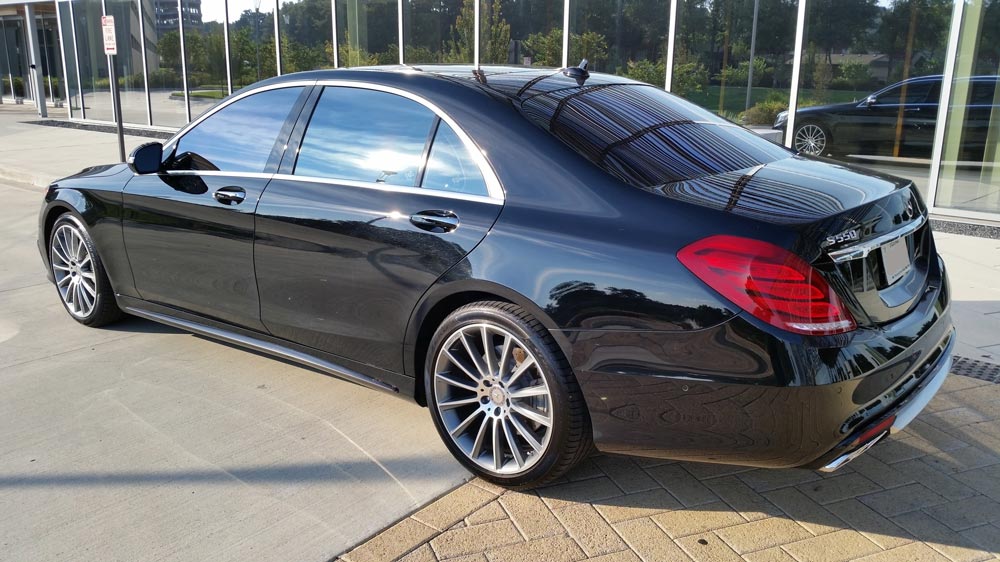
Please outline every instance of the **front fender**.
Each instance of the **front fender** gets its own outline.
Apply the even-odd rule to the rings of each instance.
[[[62,213],[72,213],[85,224],[107,273],[111,284],[116,294],[138,297],[125,249],[122,227],[122,190],[132,175],[126,166],[117,166],[114,172],[103,170],[98,174],[81,173],[55,182],[47,189],[39,216],[38,247],[51,282],[52,278],[48,257],[47,245],[52,226]]]

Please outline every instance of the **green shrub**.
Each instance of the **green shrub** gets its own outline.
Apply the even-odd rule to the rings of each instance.
[[[872,79],[869,67],[866,63],[849,61],[840,65],[839,69],[839,77],[831,83],[831,88],[836,89],[866,89],[871,85]],[[846,87],[840,87],[841,83],[846,84]]]
[[[637,61],[628,61],[623,73],[620,69],[619,73],[629,78],[661,87],[664,85],[666,72],[665,69],[665,64],[662,60],[655,63],[645,59]]]
[[[161,68],[149,73],[148,78],[150,88],[159,89],[182,87],[182,82],[178,73],[172,69],[166,68]]]
[[[838,77],[831,80],[829,85],[830,89],[837,90],[849,90],[854,89],[850,81],[842,77]]]
[[[773,95],[769,95],[767,100],[758,103],[746,111],[744,115],[744,120],[747,125],[769,125],[773,124],[779,112],[788,110],[788,104],[787,97],[785,100],[775,99],[771,99]]]

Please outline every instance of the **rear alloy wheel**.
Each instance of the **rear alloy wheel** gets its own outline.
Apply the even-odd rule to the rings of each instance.
[[[122,314],[115,301],[114,295],[100,259],[97,254],[92,239],[81,221],[72,215],[64,214],[54,224],[49,240],[49,259],[53,276],[61,301],[66,309],[74,319],[83,324],[94,327],[104,325],[119,319]]]
[[[796,130],[793,141],[793,147],[798,153],[814,156],[823,156],[828,150],[828,146],[830,142],[830,135],[823,127],[815,123],[811,123],[807,122],[799,126]]]
[[[558,348],[538,322],[514,304],[488,302],[463,306],[445,320],[432,340],[427,363],[427,392],[429,407],[439,432],[453,455],[471,470],[487,480],[514,488],[537,486],[562,474],[582,459],[590,450],[589,423],[579,388]]]

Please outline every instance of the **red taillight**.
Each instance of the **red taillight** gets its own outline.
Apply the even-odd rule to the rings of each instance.
[[[678,251],[678,258],[692,273],[735,304],[760,319],[776,327],[800,334],[825,335],[844,333],[857,328],[854,320],[841,301],[818,272],[802,259],[788,251],[767,242],[728,235],[716,235],[695,242]]]

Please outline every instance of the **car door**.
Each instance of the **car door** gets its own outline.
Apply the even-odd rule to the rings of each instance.
[[[962,136],[958,158],[965,160],[977,162],[983,161],[986,156],[985,150],[989,141],[990,126],[1000,111],[1000,99],[997,95],[997,77],[977,77],[970,80],[967,104],[964,99],[953,104],[953,114],[961,110],[964,114]],[[966,107],[955,107],[964,104]]]
[[[123,234],[136,288],[143,299],[248,328],[264,330],[259,317],[259,303],[253,268],[254,211],[260,196],[277,167],[296,115],[305,102],[307,88],[300,85],[269,89],[242,96],[207,115],[165,147],[164,169],[158,174],[138,175],[131,179],[124,190]]]
[[[902,137],[900,141],[900,156],[930,157],[932,151],[934,132],[937,120],[941,81],[937,79],[920,81],[909,88],[906,97],[902,102],[903,112]]]
[[[936,117],[935,112],[924,105],[935,84],[933,81],[915,81],[894,86],[875,95],[875,102],[867,107],[868,119],[863,119],[859,136],[860,143],[864,148],[862,154],[877,154],[892,155],[898,138],[902,155],[912,148],[913,143],[919,142],[919,130],[922,116],[929,115],[932,120]]]
[[[460,267],[464,256],[482,240],[500,212],[503,194],[481,152],[474,150],[468,137],[448,118],[441,119],[423,100],[371,87],[326,86],[321,94],[310,117],[299,125],[304,129],[296,160],[291,148],[260,202],[257,212],[255,260],[263,323],[273,335],[381,369],[402,373],[402,341],[407,321],[421,295],[449,268]]]

